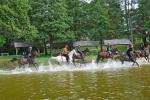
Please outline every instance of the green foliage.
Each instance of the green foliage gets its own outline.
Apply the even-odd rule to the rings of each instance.
[[[28,11],[30,7],[29,3],[28,5],[28,0],[1,0],[0,13],[1,17],[0,24],[0,35],[1,33],[4,37],[8,38],[12,38],[13,36],[14,40],[20,39],[27,40],[29,39],[30,41],[32,37],[33,38],[34,38],[36,33],[36,28],[32,26],[31,25],[29,20]]]
[[[65,0],[30,0],[31,7],[30,14],[32,24],[37,27],[38,31],[39,31],[38,36],[39,34],[41,39],[41,37],[45,38],[49,37],[50,42],[54,42],[55,41],[63,39],[61,38],[63,37],[66,41],[71,38],[67,38],[68,37],[73,37],[74,33],[70,31],[70,23],[72,22],[72,18],[68,16],[66,7]],[[66,38],[64,38],[65,36]]]
[[[150,35],[143,34],[143,31],[150,31],[150,2],[149,0],[93,0],[89,3],[85,2],[85,0],[1,0],[0,9],[0,45],[1,47],[4,43],[9,44],[13,41],[18,41],[31,42],[36,41],[36,44],[42,45],[48,42],[52,43],[53,42],[73,41],[78,40],[96,40],[100,41],[106,39],[116,38],[120,38],[125,37],[126,34],[125,31],[128,31],[128,35],[130,35],[129,32],[130,32],[128,28],[131,28],[132,23],[133,33],[137,36],[150,37]],[[124,11],[124,6],[127,7],[132,4],[133,5],[137,3],[139,8],[131,9],[127,8],[127,12]],[[126,1],[130,1],[131,4],[123,5],[121,1],[124,3]],[[130,17],[132,21],[131,25],[126,25],[129,21]]]
[[[0,35],[0,47],[4,46],[3,45],[6,41],[5,37],[2,35]]]

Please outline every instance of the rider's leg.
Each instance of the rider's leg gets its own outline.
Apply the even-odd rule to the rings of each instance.
[[[128,58],[128,61],[131,61],[131,55],[129,54],[127,54]]]
[[[69,61],[69,57],[66,53],[66,59],[68,63]]]
[[[108,51],[109,55],[109,57],[113,58],[112,57],[112,52],[110,51]]]
[[[81,59],[83,59],[83,55],[82,52],[78,51],[79,55],[80,53]]]
[[[64,54],[62,55],[66,57],[66,61],[69,62],[69,56],[66,54]]]

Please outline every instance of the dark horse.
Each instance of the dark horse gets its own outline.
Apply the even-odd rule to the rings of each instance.
[[[12,61],[17,61],[19,66],[19,68],[24,67],[25,67],[26,64],[29,64],[29,66],[34,66],[36,69],[37,71],[37,67],[38,65],[35,61],[35,57],[37,54],[37,52],[36,51],[32,51],[30,57],[29,55],[27,56],[23,56],[23,55],[18,58],[19,59],[14,58],[10,61],[14,62]]]
[[[140,58],[144,57],[146,61],[147,60],[149,63],[149,54],[145,52],[137,51],[134,52],[136,56],[136,58]]]
[[[120,51],[116,48],[112,50],[111,53],[110,53],[106,51],[99,52],[101,51],[98,52],[96,61],[98,64],[99,60],[101,60],[103,61],[105,59],[112,58],[113,60],[114,56],[114,55],[118,54],[116,53]]]
[[[87,48],[80,52],[82,53],[82,56],[81,56],[81,54],[79,53],[76,55],[73,56],[73,61],[74,59],[81,59],[81,60],[84,60],[85,55],[89,52],[89,49]],[[84,56],[82,57],[82,56]]]
[[[149,55],[150,46],[147,46],[144,51],[142,51],[138,50],[134,51],[136,57],[138,58],[142,58],[143,56],[149,63],[149,58],[150,60]]]
[[[124,61],[133,62],[133,63],[132,67],[134,64],[137,64],[138,67],[140,65],[137,63],[135,53],[131,53],[131,58],[130,59],[125,55],[122,54],[122,56],[121,54],[119,58],[122,63],[124,63]]]

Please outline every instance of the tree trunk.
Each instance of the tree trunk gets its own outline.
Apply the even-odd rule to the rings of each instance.
[[[130,37],[129,24],[128,17],[128,7],[127,0],[125,0],[125,19],[127,26],[126,25],[128,37],[129,39]]]
[[[50,49],[50,56],[52,56],[52,47],[53,39],[52,35],[49,35],[49,39]]]
[[[143,32],[142,40],[143,40],[144,45],[148,44],[147,43],[147,38],[145,32]]]
[[[103,51],[103,40],[101,39],[100,41],[101,51]]]
[[[46,42],[44,38],[43,41],[44,45],[44,49],[45,55],[49,54],[47,53]]]

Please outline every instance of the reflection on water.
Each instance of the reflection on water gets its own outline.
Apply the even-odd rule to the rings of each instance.
[[[5,75],[1,75],[0,78],[0,100],[49,100],[53,99],[60,100],[67,100],[65,99],[74,100],[79,99],[83,100],[90,99],[94,100],[105,99],[119,99],[117,100],[124,99],[137,100],[137,99],[141,100],[145,100],[150,98],[150,71],[150,66],[144,66],[146,67],[138,68],[131,68],[127,70],[113,71],[98,71],[88,72],[84,71],[68,72],[59,72],[41,73],[25,74]]]
[[[89,66],[91,67],[81,68],[77,68],[78,70],[74,68],[72,72],[67,70],[72,70],[73,67],[71,66],[66,70],[64,67],[65,71],[61,70],[56,71],[57,67],[56,69],[50,68],[40,68],[38,72],[35,72],[31,70],[24,71],[20,74],[19,72],[14,74],[13,71],[0,72],[0,85],[0,100],[104,100],[138,100],[149,100],[150,98],[150,67],[149,65],[138,68],[139,67],[132,67],[122,68],[115,70],[103,70],[108,68],[106,67],[100,70],[97,69],[100,67]],[[92,67],[94,68],[92,69],[88,69]],[[47,69],[48,71],[44,70]],[[112,67],[115,68],[117,67]]]

